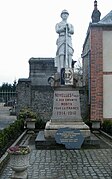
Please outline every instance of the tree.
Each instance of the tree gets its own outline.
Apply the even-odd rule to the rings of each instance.
[[[16,82],[15,80],[13,84],[3,83],[1,87],[0,85],[0,102],[6,102],[6,103],[10,100],[15,100],[16,96]]]
[[[11,91],[15,92],[16,90],[16,82],[15,80],[13,84],[3,83],[1,87],[0,86],[0,91]]]

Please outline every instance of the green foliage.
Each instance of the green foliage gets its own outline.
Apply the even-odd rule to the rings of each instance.
[[[24,130],[24,125],[25,121],[27,118],[31,118],[36,119],[36,124],[35,122],[36,129],[41,129],[45,128],[45,122],[41,119],[39,115],[38,115],[32,111],[30,111],[32,110],[28,108],[26,109],[21,110],[18,116],[18,118],[14,123],[10,124],[10,126],[6,128],[1,131],[0,132],[0,158],[2,155],[13,142],[17,139]]]
[[[25,108],[21,110],[18,116],[18,118],[23,119],[25,121],[30,118],[32,119],[36,119],[35,124],[35,128],[37,129],[41,129],[45,128],[45,124],[46,124],[41,118],[39,114],[37,114],[34,112],[29,108]]]
[[[35,114],[30,108],[25,108],[21,110],[18,116],[20,118],[26,120],[24,119],[31,118],[37,118],[36,112]]]
[[[11,105],[13,105],[14,101],[16,98],[16,85],[17,87],[16,82],[15,80],[13,84],[3,83],[1,87],[0,85],[0,102],[5,102],[5,106],[9,105],[7,102],[10,102],[10,106]]]
[[[112,120],[104,120],[103,125],[102,123],[102,127],[103,131],[104,131],[109,134],[112,135]]]
[[[36,129],[44,129],[45,128],[45,124],[46,124],[42,119],[38,118],[36,121],[35,126]]]
[[[16,120],[13,124],[10,124],[10,126],[6,128],[1,131],[0,132],[0,156],[5,152],[8,147],[12,144],[23,131],[24,129],[24,121],[21,119]]]
[[[15,80],[13,84],[3,83],[1,87],[0,85],[0,91],[11,91],[15,92],[16,90],[16,82]]]

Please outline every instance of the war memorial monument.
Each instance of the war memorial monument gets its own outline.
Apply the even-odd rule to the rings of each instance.
[[[76,136],[80,134],[85,139],[90,137],[90,132],[89,128],[83,121],[81,115],[79,90],[76,89],[76,80],[74,74],[74,68],[73,68],[75,61],[74,63],[73,56],[74,50],[72,46],[72,36],[74,33],[74,29],[73,25],[67,22],[67,21],[69,14],[67,10],[62,10],[61,15],[62,21],[56,24],[56,32],[59,35],[57,41],[56,40],[57,50],[55,60],[55,66],[57,67],[57,71],[51,78],[50,76],[48,80],[54,90],[53,107],[53,109],[51,119],[46,123],[45,130],[38,135],[36,139],[37,145],[38,148],[38,143],[44,141],[51,141],[55,140],[57,134],[58,135],[59,135],[58,130],[60,130],[64,131],[61,136],[64,135],[71,134],[67,136],[69,137],[70,137],[72,142],[74,142],[72,140],[73,136]],[[70,131],[66,133],[67,130],[68,131],[69,130]],[[67,141],[67,137],[65,137],[66,139]],[[65,139],[64,140],[66,143]]]

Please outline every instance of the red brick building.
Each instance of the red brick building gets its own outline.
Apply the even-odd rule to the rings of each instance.
[[[100,15],[101,15],[97,8],[97,1],[95,1],[93,14],[92,15],[92,23],[90,23],[88,29],[87,33],[83,47],[82,57],[83,61],[83,85],[87,87],[88,89],[88,101],[90,108],[90,119],[92,122],[93,127],[98,128],[99,128],[100,121],[101,122],[105,119],[111,119],[112,121],[112,11],[109,12],[104,18],[100,20]]]

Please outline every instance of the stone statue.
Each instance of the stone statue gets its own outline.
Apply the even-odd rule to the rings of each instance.
[[[68,11],[67,10],[63,10],[61,14],[62,21],[56,24],[56,28],[55,26],[56,31],[59,35],[59,36],[56,43],[57,45],[57,49],[55,61],[55,65],[57,68],[57,72],[59,72],[60,73],[62,68],[72,68],[72,58],[74,50],[72,47],[72,42],[71,35],[74,34],[74,28],[72,24],[67,23],[67,19],[69,15]]]

